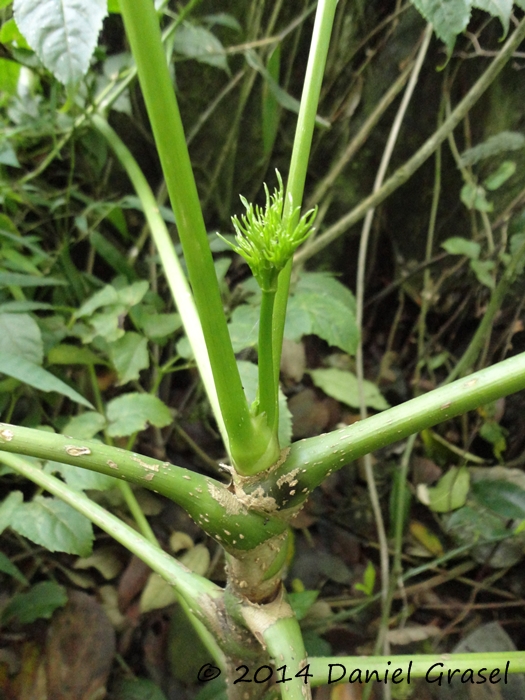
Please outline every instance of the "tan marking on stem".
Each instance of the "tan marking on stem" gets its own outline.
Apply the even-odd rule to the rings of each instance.
[[[208,490],[212,498],[223,507],[228,515],[245,515],[247,512],[245,507],[241,501],[233,494],[225,488],[221,486],[216,486],[215,484],[208,482]]]
[[[468,388],[469,387],[475,386],[478,382],[479,381],[477,378],[473,378],[473,379],[468,380],[463,386]]]
[[[66,453],[71,456],[78,457],[76,456],[91,455],[91,449],[83,446],[79,447],[70,445],[66,445],[65,448]]]
[[[442,410],[445,410],[449,408],[451,406],[451,402],[448,402],[440,406],[441,411]]]
[[[145,480],[150,481],[154,478],[155,474],[156,473],[151,472],[147,474],[144,477]]]
[[[135,456],[132,457],[132,461],[136,462],[141,466],[146,469],[150,471],[157,472],[159,471],[159,465],[157,464],[149,464],[135,455]]]
[[[111,460],[107,460],[107,464],[110,468],[119,470],[118,469],[118,465],[115,462]]]
[[[14,438],[14,434],[12,430],[11,430],[7,428],[0,431],[0,440],[7,442],[9,442]]]
[[[187,480],[191,480],[191,477],[187,475],[183,475],[183,478]]]

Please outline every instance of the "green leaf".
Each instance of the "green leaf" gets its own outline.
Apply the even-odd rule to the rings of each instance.
[[[119,297],[116,288],[111,285],[107,285],[101,289],[90,297],[76,312],[74,317],[79,318],[92,315],[94,311],[100,308],[116,304],[119,302]]]
[[[119,384],[123,385],[132,380],[138,380],[140,371],[149,368],[149,358],[147,346],[147,339],[134,332],[127,332],[123,337],[110,344],[109,350],[111,359],[117,371],[119,379]]]
[[[14,19],[10,19],[2,24],[0,31],[0,43],[4,44],[13,45],[17,48],[28,49],[30,48],[25,39],[18,28]]]
[[[444,242],[441,247],[445,249],[449,253],[453,255],[461,255],[466,256],[471,259],[478,259],[481,249],[480,244],[461,237],[451,237]]]
[[[363,582],[354,584],[354,587],[359,590],[366,594],[364,595],[371,596],[373,593],[376,577],[376,571],[374,566],[372,562],[369,560],[363,576]]]
[[[314,590],[305,590],[298,592],[293,592],[288,595],[288,601],[294,612],[297,620],[303,619],[317,599],[320,591]]]
[[[107,361],[102,359],[86,347],[80,347],[73,345],[65,344],[61,344],[51,348],[47,356],[47,360],[50,365],[108,365]]]
[[[482,505],[501,516],[507,519],[518,519],[525,518],[525,490],[512,482],[501,479],[485,479],[476,481],[472,485],[472,491],[477,501]]]
[[[64,435],[83,440],[87,439],[91,439],[105,427],[106,423],[105,417],[99,413],[94,411],[88,411],[76,416],[72,417],[64,427],[62,431]]]
[[[311,323],[311,332],[326,341],[329,345],[337,347],[352,355],[356,352],[358,340],[358,331],[354,314],[336,298],[330,299],[328,295],[321,296],[315,293],[302,293],[293,295],[293,309],[301,308],[308,313]]]
[[[353,373],[335,368],[311,370],[309,373],[315,385],[324,391],[324,393],[341,402],[355,408],[359,407],[358,383],[357,378]],[[376,410],[383,410],[389,408],[389,404],[382,395],[376,385],[366,380],[364,382],[364,393],[367,406]]]
[[[153,340],[158,340],[172,336],[182,327],[182,321],[179,313],[156,313],[149,307],[135,306],[131,315],[134,323],[141,328],[147,337]]]
[[[479,260],[470,260],[470,266],[480,283],[494,290],[495,284],[494,277],[490,274],[495,265],[494,261],[490,260],[483,261]]]
[[[177,28],[175,33],[173,47],[176,52],[186,57],[224,70],[229,74],[229,68],[223,45],[215,35],[203,27],[195,26],[189,23],[184,23]]]
[[[235,354],[248,347],[253,347],[257,345],[260,307],[243,304],[234,309],[228,327]]]
[[[428,496],[430,501],[429,506],[432,511],[436,512],[445,513],[462,507],[465,503],[469,489],[470,479],[469,470],[465,467],[452,467],[438,482],[436,486],[427,489]]]
[[[5,554],[0,551],[0,572],[4,573],[16,579],[17,581],[26,586],[29,586],[29,582],[22,573],[9,559]]]
[[[45,581],[35,584],[29,591],[22,593],[18,593],[12,598],[4,609],[2,615],[3,622],[6,622],[16,617],[21,624],[29,624],[40,618],[49,619],[57,608],[65,606],[67,602],[67,595],[64,587],[52,581]]]
[[[0,536],[6,528],[10,526],[13,514],[23,501],[23,494],[19,491],[14,490],[8,495],[0,505]]]
[[[17,90],[21,67],[19,63],[5,58],[0,58],[0,91],[12,96],[16,94]]]
[[[494,172],[484,181],[484,185],[488,190],[493,191],[498,189],[502,185],[515,173],[517,165],[514,161],[504,161],[495,172]]]
[[[106,413],[109,421],[108,434],[113,437],[120,436],[127,436],[145,429],[148,423],[160,428],[169,425],[173,419],[169,408],[157,397],[148,394],[130,393],[114,399],[108,403]]]
[[[473,165],[483,160],[499,154],[506,151],[518,150],[524,147],[525,143],[525,136],[519,132],[515,132],[503,131],[496,135],[490,137],[484,142],[463,152],[461,156],[461,163],[465,166]]]
[[[1,373],[14,378],[28,385],[45,392],[56,392],[68,397],[73,401],[89,408],[93,408],[92,404],[77,392],[52,374],[41,367],[21,357],[0,351],[0,369]]]
[[[432,23],[436,35],[444,42],[447,47],[449,55],[454,47],[455,40],[457,35],[464,31],[468,24],[470,18],[471,6],[472,0],[412,0],[412,3],[419,11],[428,22]]]
[[[15,19],[20,30],[47,69],[64,85],[71,86],[78,82],[88,70],[91,58],[97,43],[103,20],[107,13],[107,0],[14,0],[13,7]]]
[[[498,17],[502,25],[504,36],[506,36],[508,32],[509,22],[513,4],[513,0],[473,0],[473,7],[486,11],[493,17]]]
[[[40,330],[34,319],[29,314],[20,314],[11,313],[7,314],[0,314],[0,352],[22,358],[36,365],[41,365],[43,361],[43,344]],[[3,371],[1,362],[0,364],[0,372]]]
[[[250,362],[238,360],[237,364],[241,378],[241,380],[245,393],[247,399],[250,404],[254,402],[257,396],[258,376],[258,369],[256,365]],[[281,448],[287,447],[291,443],[292,431],[292,418],[288,407],[286,398],[279,388],[279,416],[278,437]]]
[[[56,278],[22,274],[23,273],[3,272],[0,275],[0,287],[5,286],[33,287],[44,286],[54,286],[65,285],[68,283],[63,280]]]
[[[91,523],[85,516],[79,513],[73,508],[59,499],[41,496],[36,496],[32,502],[22,504],[16,510],[13,515],[11,526],[15,531],[52,552],[59,551],[84,557],[89,556],[92,550],[93,534]]]
[[[91,470],[66,464],[49,461],[44,467],[44,472],[52,474],[60,474],[68,485],[72,488],[79,491],[90,490],[97,490],[104,491],[117,486],[117,479]]]
[[[491,212],[493,209],[493,204],[486,199],[486,194],[483,187],[469,182],[462,187],[460,195],[462,201],[468,209],[475,209],[482,212]]]

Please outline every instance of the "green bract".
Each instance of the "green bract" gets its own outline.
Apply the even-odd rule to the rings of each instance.
[[[231,217],[236,233],[236,244],[226,241],[232,249],[244,258],[250,267],[255,278],[263,291],[275,291],[279,274],[295,251],[308,237],[312,231],[313,222],[317,213],[317,208],[310,210],[296,222],[301,207],[291,208],[291,214],[283,217],[284,197],[284,188],[280,173],[276,170],[279,185],[271,196],[265,183],[266,203],[264,209],[250,203],[241,195],[241,200],[246,209],[246,215]]]

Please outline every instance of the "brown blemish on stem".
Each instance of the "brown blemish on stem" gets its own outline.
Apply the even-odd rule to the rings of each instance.
[[[113,469],[117,469],[118,471],[118,466],[114,461],[110,460],[108,460],[107,463],[108,466]]]
[[[70,445],[66,445],[65,448],[66,453],[71,456],[75,457],[87,455],[91,455],[91,449],[83,446],[79,447]]]
[[[131,459],[136,462],[141,466],[146,469],[150,471],[157,472],[159,471],[159,465],[157,464],[149,464],[135,455]]]

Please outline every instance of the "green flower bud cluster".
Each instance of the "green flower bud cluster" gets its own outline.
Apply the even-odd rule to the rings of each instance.
[[[228,243],[232,249],[245,259],[262,290],[266,292],[276,291],[278,275],[296,250],[308,237],[312,231],[313,222],[317,213],[317,208],[309,211],[295,223],[301,207],[293,208],[291,213],[283,218],[284,200],[284,188],[280,173],[276,171],[279,185],[271,196],[265,183],[266,203],[264,209],[250,203],[241,195],[241,200],[246,209],[246,214],[240,217],[232,216],[232,222],[236,232],[236,243]]]

